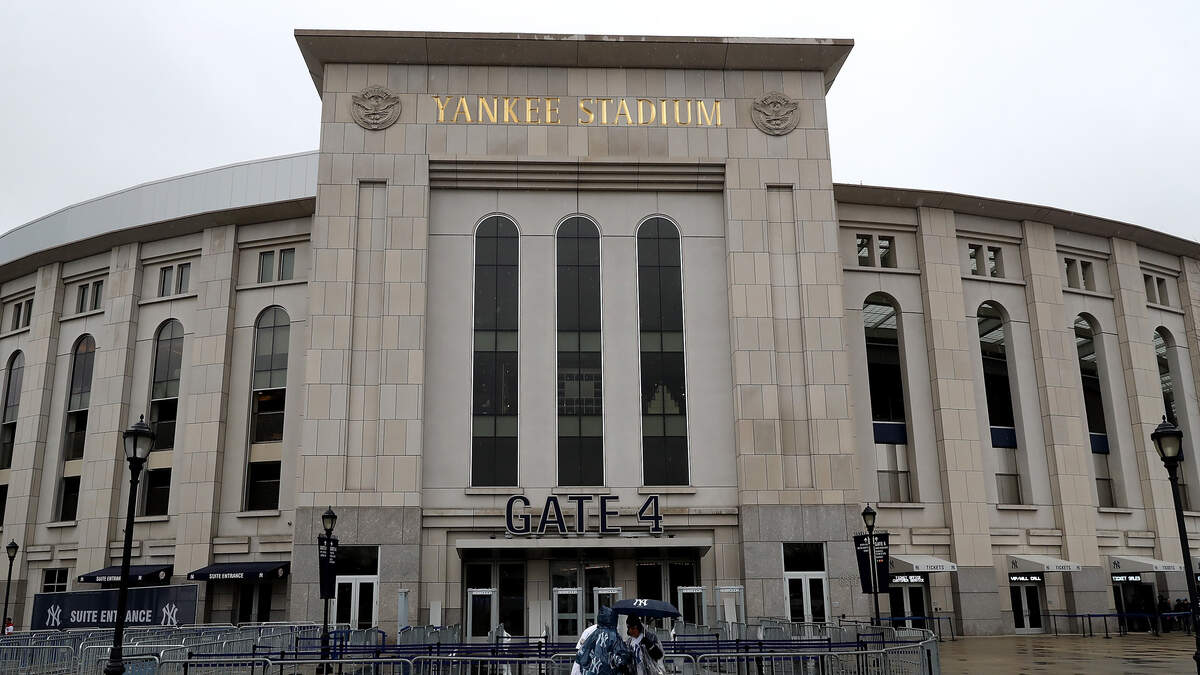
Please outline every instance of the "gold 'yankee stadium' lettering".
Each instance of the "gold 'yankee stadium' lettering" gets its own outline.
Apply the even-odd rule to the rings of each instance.
[[[581,126],[636,126],[723,127],[721,99],[607,97],[580,97],[577,102],[578,113],[576,123]],[[446,96],[432,95],[436,108],[436,122],[444,124],[483,124],[562,125],[560,113],[561,97],[488,96]]]

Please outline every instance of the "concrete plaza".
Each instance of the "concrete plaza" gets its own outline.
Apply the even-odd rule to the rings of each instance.
[[[1144,634],[1136,634],[1112,638],[1056,637],[1048,635],[961,638],[955,641],[947,641],[940,644],[942,673],[948,675],[991,673],[1038,673],[1104,675],[1123,673],[1194,673],[1195,665],[1191,659],[1196,645],[1189,634],[1173,633],[1161,637]]]

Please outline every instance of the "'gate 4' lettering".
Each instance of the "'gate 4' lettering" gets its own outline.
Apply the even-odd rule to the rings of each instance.
[[[565,499],[573,505],[574,518],[569,518],[557,496],[552,495],[546,498],[535,530],[533,523],[533,515],[528,510],[531,505],[530,500],[522,495],[512,495],[506,503],[506,531],[513,535],[545,534],[552,531],[557,534],[582,534],[588,531],[586,516],[586,504],[596,500],[598,520],[596,531],[602,534],[619,534],[623,529],[614,523],[618,513],[616,508],[617,496],[568,495]],[[649,495],[636,513],[637,522],[648,526],[649,532],[657,534],[663,532],[659,495]]]

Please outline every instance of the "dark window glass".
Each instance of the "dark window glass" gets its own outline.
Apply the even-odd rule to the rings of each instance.
[[[72,411],[85,409],[89,406],[95,351],[95,344],[93,338],[89,335],[84,335],[76,344],[73,355],[70,391],[67,410]]]
[[[290,318],[282,308],[272,307],[264,311],[260,316],[256,326],[255,349],[252,382],[253,394],[252,398],[251,443],[257,443],[282,441],[283,432],[290,331]]]
[[[637,597],[643,599],[663,600],[662,563],[638,563],[636,570]]]
[[[1075,338],[1081,374],[1088,430],[1092,434],[1107,434],[1097,350],[1093,330],[1089,322],[1084,317],[1078,316],[1074,324]]]
[[[147,516],[168,515],[171,477],[171,469],[165,468],[146,471],[146,488],[143,514]]]
[[[178,270],[178,275],[175,289],[176,293],[188,293],[190,286],[190,263],[184,263],[179,265]]]
[[[557,280],[558,380],[557,384],[558,426],[558,484],[563,485],[603,485],[603,470],[601,340],[600,327],[600,239],[598,230],[592,221],[576,217],[563,222],[557,233]]]
[[[289,248],[280,250],[280,257],[279,280],[290,280],[294,277],[295,248]]]
[[[803,543],[783,543],[784,559],[784,572],[818,572],[825,571],[823,544],[807,542]]]
[[[342,545],[338,548],[335,566],[335,575],[340,576],[366,576],[378,574],[378,564],[379,550],[378,546]]]
[[[1153,337],[1153,342],[1155,350],[1164,409],[1164,413],[1168,421],[1174,424],[1178,424],[1176,414],[1173,379],[1170,367],[1168,352],[1168,342],[1162,328],[1155,330]]]
[[[479,226],[476,236],[474,331],[473,404],[471,481],[473,486],[509,486],[517,484],[517,368],[519,238],[515,225],[506,218],[495,216],[487,219]]]
[[[906,423],[904,385],[898,339],[898,314],[896,308],[885,299],[873,296],[864,303],[862,311],[866,344],[872,418],[876,422]]]
[[[252,584],[244,584],[239,586],[237,613],[237,623],[246,623],[253,620],[253,604],[255,596],[256,585]]]
[[[67,414],[65,434],[64,460],[83,459],[88,423],[88,411],[85,409]]]
[[[8,484],[0,485],[0,525],[3,524],[6,511],[8,488]]]
[[[33,299],[30,299],[24,302],[24,311],[22,327],[29,326],[31,322],[33,303]]]
[[[525,566],[523,562],[498,563],[498,571],[499,581],[498,588],[499,600],[498,609],[499,621],[504,627],[505,631],[512,635],[525,635]]]
[[[43,571],[43,579],[42,592],[64,592],[67,590],[68,570],[65,568],[48,568]]]
[[[169,296],[173,294],[174,285],[173,284],[173,267],[167,266],[160,269],[159,289],[158,290],[159,297]]]
[[[280,462],[276,461],[252,462],[248,465],[247,494],[246,507],[248,511],[273,510],[278,508],[281,468]]]
[[[73,521],[76,519],[80,486],[80,476],[72,476],[70,477],[64,477],[61,482],[61,491],[59,521]]]
[[[1006,322],[1001,312],[990,303],[984,303],[978,309],[978,322],[980,345],[982,356],[989,423],[994,427],[1015,427],[1015,422],[1012,400],[1010,379],[1006,355]]]
[[[273,590],[273,584],[268,582],[257,584],[258,588],[258,603],[256,613],[256,621],[260,622],[267,622],[271,621],[272,600]]]
[[[258,280],[259,284],[274,281],[274,251],[266,251],[260,253],[259,258]]]
[[[172,449],[174,445],[178,408],[178,398],[170,398],[151,402],[149,423],[155,434],[154,443],[152,450],[165,450]]]
[[[91,310],[100,310],[103,297],[104,280],[97,280],[92,285]]]
[[[22,327],[22,303],[16,303],[12,304],[11,319],[9,330],[16,330]]]
[[[82,284],[77,287],[76,312],[81,313],[85,312],[88,308],[87,298],[89,285],[87,284]]]
[[[183,329],[178,321],[170,320],[160,328],[156,339],[151,398],[150,423],[155,433],[154,450],[173,448],[177,415],[179,384],[182,366],[183,346]]]
[[[253,392],[251,443],[260,443],[281,442],[283,436],[285,412],[286,394],[285,388]]]
[[[661,218],[652,218],[641,225],[637,233],[642,402],[643,464],[643,480],[645,485],[686,485],[688,481],[687,432],[684,363],[680,245],[679,233],[671,222]]]
[[[24,360],[22,352],[17,351],[10,357],[5,379],[3,408],[0,412],[0,469],[6,469],[11,468],[12,458],[15,445],[16,429],[19,412],[20,396],[22,387]]]

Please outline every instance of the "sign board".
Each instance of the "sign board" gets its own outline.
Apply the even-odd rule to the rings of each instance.
[[[116,621],[117,589],[94,590],[35,594],[33,604],[31,629],[36,630],[50,630],[96,627],[113,627]],[[125,626],[174,626],[196,623],[197,584],[128,588]]]
[[[1112,574],[1111,577],[1113,582],[1142,582],[1142,576],[1139,572],[1135,574]]]
[[[891,574],[891,584],[924,584],[925,580],[924,576],[919,574]]]
[[[336,567],[338,544],[338,538],[334,536],[327,537],[321,533],[318,537],[319,591],[319,598],[323,600],[335,599],[336,590]]]
[[[552,495],[547,497],[535,527],[532,512],[527,511],[532,504],[524,495],[513,495],[507,500],[505,512],[506,532],[511,535],[545,535],[549,530],[556,534],[585,534],[588,530],[586,520],[585,507],[590,501],[598,505],[598,532],[602,535],[614,535],[622,533],[622,528],[614,523],[618,513],[616,505],[620,497],[613,495],[567,495],[564,499],[572,504],[565,509],[558,496]],[[648,525],[648,531],[653,534],[659,534],[663,532],[659,495],[648,495],[636,514],[637,523]]]
[[[889,560],[889,534],[885,532],[877,532],[872,535],[874,543],[875,565],[875,578],[880,583],[877,591],[873,589],[870,556],[870,544],[867,533],[854,535],[854,541],[861,585],[863,592],[870,594],[874,592],[885,593],[889,591],[891,575],[888,570]]]
[[[1020,573],[1018,574],[1009,574],[1009,579],[1010,583],[1015,582],[1044,582],[1044,577],[1042,573]]]

